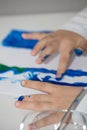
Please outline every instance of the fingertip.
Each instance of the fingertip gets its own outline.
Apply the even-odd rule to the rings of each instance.
[[[21,85],[24,87],[27,83],[27,81],[26,80],[22,80]]]
[[[21,101],[16,101],[15,104],[16,107],[20,107]]]
[[[22,35],[22,38],[26,39],[27,37],[27,36],[24,32]]]
[[[61,78],[62,74],[63,73],[57,73],[56,76],[56,78]]]
[[[40,49],[37,44],[36,47],[35,45],[31,52],[31,55],[34,56],[35,56],[39,53]]]
[[[60,70],[58,70],[56,76],[57,79],[61,80],[62,79],[64,75],[64,71]]]
[[[37,55],[37,51],[35,49],[31,51],[31,55],[34,56],[35,56]]]
[[[36,61],[37,64],[41,64],[43,61],[44,60],[38,59]]]
[[[77,56],[81,56],[83,54],[83,50],[80,48],[75,48],[74,51]]]

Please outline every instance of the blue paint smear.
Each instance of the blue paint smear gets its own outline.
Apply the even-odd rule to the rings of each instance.
[[[26,40],[22,38],[22,34],[25,33],[33,33],[37,31],[32,31],[17,30],[11,30],[7,36],[2,40],[2,45],[4,46],[11,47],[22,48],[31,49],[35,46],[38,41],[37,39],[33,40],[35,39],[26,39]],[[52,31],[38,31],[39,32],[49,33]]]
[[[63,75],[63,76],[66,75],[71,76],[69,77],[82,76],[87,76],[87,72],[80,70],[74,70],[70,69],[66,71]]]
[[[87,72],[80,70],[74,70],[70,69],[65,72],[62,76],[61,78],[54,78],[52,76],[53,73],[54,77],[56,77],[56,70],[50,70],[43,68],[24,68],[12,66],[12,67],[7,66],[7,69],[2,71],[0,71],[0,75],[2,73],[4,73],[8,71],[13,71],[14,75],[21,74],[27,74],[25,73],[26,71],[28,75],[25,75],[25,79],[29,80],[38,81],[51,83],[59,85],[64,85],[73,86],[86,87],[87,85],[87,81],[85,84],[83,81],[77,82],[69,83],[69,81],[65,82],[61,79],[65,78],[63,77],[66,76],[73,78],[78,77],[82,78],[80,77],[85,76],[84,78],[87,77]],[[0,77],[0,80],[9,80],[7,79],[11,80],[12,83],[15,83],[17,81],[22,81],[19,79],[11,79],[7,77]],[[38,76],[39,75],[43,75],[41,77],[40,79]],[[44,75],[41,74],[46,74]]]
[[[22,80],[14,78],[6,77],[0,77],[0,80],[3,81],[9,81],[13,84],[14,83],[21,82]]]
[[[57,71],[55,70],[51,70],[43,68],[26,68],[13,66],[12,67],[8,67],[7,70],[2,69],[4,70],[0,70],[0,73],[3,73],[11,70],[11,72],[12,70],[14,74],[20,74],[18,73],[28,72],[28,71],[33,73],[36,72],[48,73],[55,74],[56,76]],[[61,80],[65,75],[66,77],[66,75],[70,77],[81,76],[87,76],[87,72],[82,70],[75,70],[70,69],[66,70],[66,71],[62,76],[61,78],[55,78]],[[21,69],[21,71],[18,70]]]

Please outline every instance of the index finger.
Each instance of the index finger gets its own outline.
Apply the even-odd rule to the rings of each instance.
[[[40,50],[44,49],[47,45],[48,42],[48,44],[53,40],[50,34],[47,35],[47,36],[42,39],[36,44],[31,53],[33,56],[37,55],[38,54]]]
[[[30,88],[41,91],[47,93],[52,93],[56,90],[55,89],[54,87],[58,88],[58,85],[56,85],[44,82],[35,81],[27,80],[23,80],[21,84],[25,87]]]
[[[34,33],[23,33],[22,36],[24,39],[36,39],[40,40],[46,36],[48,34],[46,33],[38,32],[40,33],[36,32]]]
[[[67,69],[70,57],[70,53],[62,53],[60,57],[58,69],[57,73],[57,77],[60,77],[65,71]]]
[[[47,41],[44,39],[41,40],[36,44],[31,53],[33,56],[36,56],[39,52],[41,50],[44,48]]]

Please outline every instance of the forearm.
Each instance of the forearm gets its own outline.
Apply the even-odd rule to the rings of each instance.
[[[61,27],[60,29],[64,29],[67,30],[78,33],[79,34],[85,38],[86,40],[87,38],[87,8],[84,9],[84,10],[79,13],[74,17],[66,24]]]

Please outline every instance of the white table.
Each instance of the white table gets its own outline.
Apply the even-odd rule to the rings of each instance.
[[[6,17],[4,16],[0,17],[0,40],[2,40],[2,39],[9,31],[9,30],[13,29],[17,29],[32,30],[56,30],[62,25],[66,23],[71,17],[75,15],[75,13],[57,13],[55,14],[47,14],[33,15],[29,15],[13,16],[6,16]],[[19,124],[24,116],[28,111],[22,110],[15,108],[14,104],[14,100],[10,97],[6,95],[0,95],[0,130],[19,130]]]

